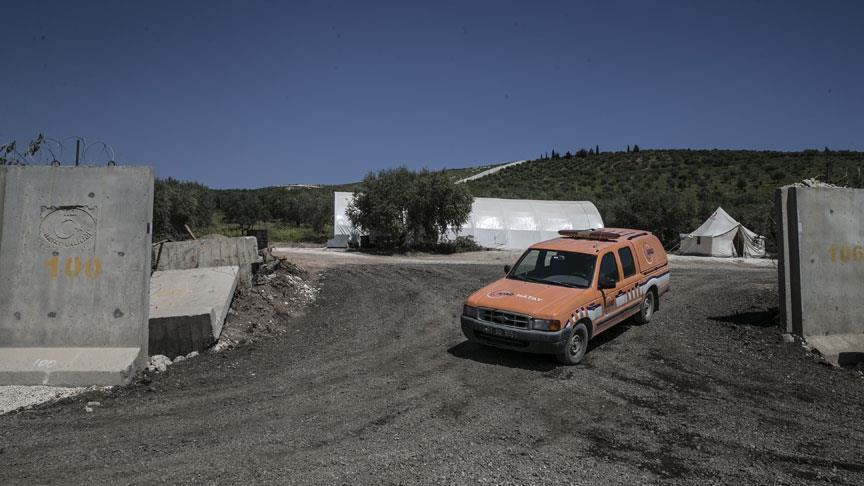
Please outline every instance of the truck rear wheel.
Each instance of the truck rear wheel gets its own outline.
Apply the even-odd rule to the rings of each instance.
[[[563,349],[557,356],[559,362],[566,365],[573,365],[577,364],[582,360],[587,349],[589,339],[587,327],[581,322],[576,324],[570,337],[567,341]]]
[[[650,322],[656,308],[656,301],[657,299],[656,292],[651,288],[645,295],[640,308],[640,312],[636,315],[636,321],[640,324],[645,324]]]

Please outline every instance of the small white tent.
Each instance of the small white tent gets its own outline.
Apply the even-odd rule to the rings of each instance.
[[[760,236],[743,226],[719,206],[712,215],[698,228],[690,234],[682,235],[680,249],[680,254],[722,257],[744,257],[757,258],[765,256],[764,237]]]

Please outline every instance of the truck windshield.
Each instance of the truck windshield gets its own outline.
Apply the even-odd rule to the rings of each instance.
[[[585,288],[590,287],[592,283],[597,256],[588,254],[540,249],[529,249],[524,253],[507,278],[517,280],[579,288]]]

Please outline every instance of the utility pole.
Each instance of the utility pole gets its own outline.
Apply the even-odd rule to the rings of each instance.
[[[76,139],[76,147],[75,162],[75,166],[79,166],[80,148],[80,139]]]

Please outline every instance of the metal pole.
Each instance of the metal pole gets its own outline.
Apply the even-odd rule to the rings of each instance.
[[[80,148],[80,140],[76,140],[76,151],[75,162],[75,166],[79,166]]]

